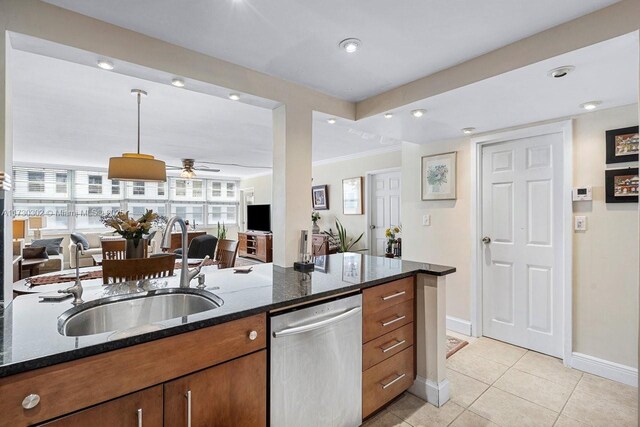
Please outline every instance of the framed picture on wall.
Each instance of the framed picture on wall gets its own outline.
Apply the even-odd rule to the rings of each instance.
[[[638,161],[639,146],[640,140],[638,126],[624,128],[606,131],[606,163],[608,164],[626,162],[633,162]]]
[[[347,178],[343,180],[343,214],[348,215],[363,215],[363,177]]]
[[[630,168],[626,169],[605,170],[605,181],[606,203],[638,203],[639,184],[638,168]]]
[[[312,204],[314,210],[328,210],[329,208],[328,189],[328,185],[319,185],[315,186],[312,186]]]
[[[456,163],[457,153],[454,152],[440,154],[422,157],[421,178],[421,184],[422,200],[452,200],[456,199]]]

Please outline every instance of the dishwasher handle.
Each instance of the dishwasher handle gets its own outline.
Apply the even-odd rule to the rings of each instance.
[[[285,329],[277,332],[273,332],[273,336],[276,338],[302,333],[321,328],[328,325],[332,324],[354,315],[362,311],[362,306],[358,306],[338,315],[318,322],[291,328]]]

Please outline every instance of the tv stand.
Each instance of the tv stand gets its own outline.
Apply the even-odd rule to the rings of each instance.
[[[250,231],[246,232],[239,232],[238,235],[239,245],[238,252],[239,256],[258,260],[267,263],[272,262],[272,234],[261,232],[253,232]]]

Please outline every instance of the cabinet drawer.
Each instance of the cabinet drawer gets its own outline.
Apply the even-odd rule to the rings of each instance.
[[[363,290],[363,311],[364,315],[374,313],[414,298],[414,277],[407,278]]]
[[[365,313],[363,320],[363,343],[367,342],[410,323],[413,322],[414,314],[414,300],[412,299],[389,307],[374,313]]]
[[[17,426],[33,424],[71,413],[90,406],[159,384],[261,349],[266,348],[266,314],[260,314],[230,322],[68,362],[7,377],[0,379],[0,425]],[[37,394],[41,400],[36,407],[26,410],[22,407],[23,399],[30,394]],[[249,336],[252,330],[258,333],[253,341]]]
[[[132,427],[138,426],[151,427],[163,427],[163,390],[162,385],[154,387],[119,398],[61,418],[42,425],[49,427],[83,427],[93,425]]]
[[[363,418],[367,417],[386,403],[398,396],[412,385],[414,378],[413,347],[409,347],[401,352],[371,368],[363,373]]]
[[[414,323],[410,323],[404,326],[366,343],[363,347],[363,371],[391,357],[414,344]]]

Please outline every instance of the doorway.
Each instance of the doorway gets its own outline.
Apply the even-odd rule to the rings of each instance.
[[[243,232],[247,231],[246,225],[247,211],[247,205],[254,205],[254,188],[246,188],[240,190],[240,208],[238,222],[238,226],[239,231]]]
[[[475,250],[477,287],[475,296],[478,312],[476,316],[476,335],[482,335],[522,347],[561,358],[567,353],[565,345],[571,346],[570,322],[571,220],[570,160],[571,124],[567,123],[525,129],[473,140],[472,145],[476,153],[477,164],[476,211]]]
[[[386,229],[392,226],[400,226],[401,210],[401,173],[398,169],[368,173],[368,183],[369,195],[368,199],[370,208],[367,210],[369,213],[369,242],[370,254],[374,256],[384,256],[385,252],[387,238],[385,236]]]

